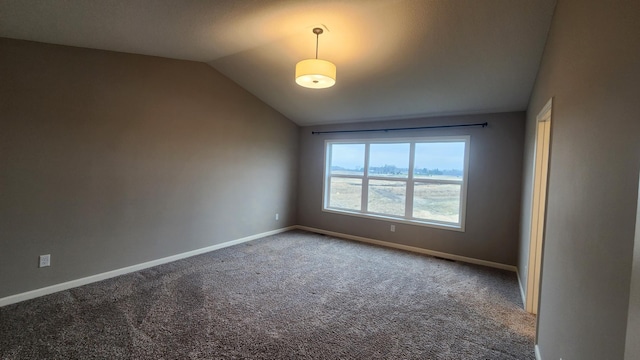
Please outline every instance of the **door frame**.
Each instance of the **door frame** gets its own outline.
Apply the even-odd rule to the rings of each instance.
[[[537,315],[540,291],[542,258],[546,218],[546,204],[549,167],[549,160],[551,137],[551,128],[552,108],[553,98],[551,98],[541,110],[536,118],[536,129],[533,168],[533,186],[531,206],[529,257],[528,261],[527,286],[525,306],[526,311]]]

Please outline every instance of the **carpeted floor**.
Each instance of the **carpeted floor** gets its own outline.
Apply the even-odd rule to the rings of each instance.
[[[292,231],[47,296],[0,308],[0,359],[434,359],[533,359],[534,317],[523,310],[515,273],[450,261],[299,231]]]

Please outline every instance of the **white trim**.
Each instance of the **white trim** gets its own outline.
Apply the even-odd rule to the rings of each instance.
[[[540,350],[538,344],[536,344],[535,347],[535,352],[536,360],[542,360],[541,353],[540,355]]]
[[[523,308],[527,309],[526,308],[526,296],[524,288],[522,284],[520,275],[519,271],[516,271],[519,287],[523,305]]]
[[[341,210],[338,208],[321,209],[324,212],[342,215],[358,217],[367,219],[380,220],[397,223],[403,223],[408,225],[421,226],[433,228],[449,230],[454,231],[463,232],[465,230],[455,225],[449,225],[446,223],[441,223],[416,220],[412,220],[404,218],[390,216],[371,212],[367,213],[356,212],[348,209]]]
[[[378,245],[388,247],[414,252],[463,262],[511,271],[518,273],[516,266],[467,257],[453,254],[447,253],[421,248],[384,241],[346,234],[299,225],[295,227],[298,229],[337,237],[352,240]]]
[[[536,121],[546,121],[547,118],[550,117],[548,113],[552,111],[552,107],[553,99],[551,97],[539,113],[537,117],[536,116]]]
[[[283,228],[261,233],[238,239],[206,247],[174,255],[142,263],[77,279],[18,294],[0,298],[0,307],[65,290],[73,288],[114,277],[160,265],[212,251],[243,243],[292,230],[297,226],[291,226]]]
[[[22,293],[0,298],[0,307],[85,285],[133,272],[149,268],[171,262],[231,246],[296,229],[319,233],[362,242],[409,251],[479,265],[511,271],[518,273],[516,266],[472,258],[426,249],[383,241],[304,226],[296,225],[262,233],[190,251],[142,263],[82,278],[37,289]]]
[[[458,136],[404,137],[378,138],[328,139],[324,140],[324,167],[323,176],[322,211],[351,216],[356,216],[364,218],[382,218],[414,225],[465,232],[466,208],[469,173],[469,162],[471,142],[471,135],[461,135]],[[415,178],[414,174],[416,143],[445,143],[448,142],[465,142],[463,177],[461,181],[420,178]],[[413,208],[413,189],[416,183],[427,184],[460,184],[459,222],[455,223],[440,222],[436,220],[415,218],[411,215]],[[381,144],[400,143],[409,143],[410,147],[409,154],[409,170],[406,178],[398,178],[386,176],[369,175],[370,149],[370,144]],[[396,216],[387,214],[380,214],[368,210],[369,180],[402,181],[406,183],[405,206],[405,214]],[[333,148],[333,144],[342,144],[365,145],[364,156],[364,170],[362,175],[356,175],[350,174],[346,175],[338,174],[332,175],[330,169]],[[338,178],[361,179],[361,203],[360,210],[346,209],[329,206],[331,181],[333,177]]]
[[[526,293],[525,310],[533,314],[537,314],[540,295],[540,282],[542,249],[544,240],[544,232],[546,212],[546,201],[549,173],[549,157],[551,134],[551,123],[553,98],[550,98],[536,118],[535,146],[534,148],[532,177],[531,209],[529,239],[529,249],[527,273],[527,286]]]

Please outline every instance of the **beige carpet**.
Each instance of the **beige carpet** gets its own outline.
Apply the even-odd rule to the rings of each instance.
[[[298,231],[292,231],[36,299],[0,308],[0,359],[519,359],[533,359],[534,317],[523,311],[515,273],[455,262]]]

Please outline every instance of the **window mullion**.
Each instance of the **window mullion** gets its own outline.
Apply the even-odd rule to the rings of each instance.
[[[365,144],[365,154],[364,169],[362,182],[361,197],[361,211],[366,213],[368,210],[368,190],[369,178],[368,180],[369,172],[369,160],[370,156],[369,155],[370,145],[367,141]]]
[[[324,177],[323,181],[325,182],[323,197],[323,208],[329,207],[330,202],[331,186],[331,167],[330,169],[331,164],[333,145],[331,144],[327,144],[325,154],[325,162]]]
[[[405,217],[409,219],[413,217],[413,203],[414,183],[413,179],[414,175],[415,150],[415,142],[411,142],[409,156],[410,156],[409,163],[409,167],[407,183],[406,189],[405,206]]]

